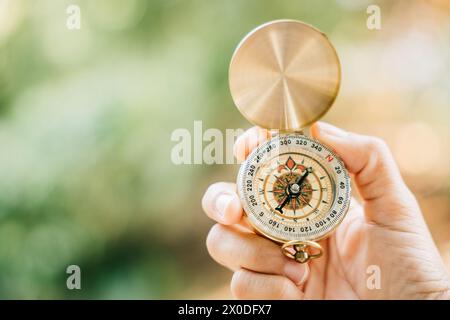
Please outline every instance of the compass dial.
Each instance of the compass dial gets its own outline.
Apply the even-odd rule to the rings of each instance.
[[[337,226],[343,219],[348,208],[350,197],[350,181],[349,176],[341,160],[327,147],[312,139],[302,135],[291,134],[278,136],[268,141],[253,152],[242,166],[238,176],[237,186],[247,217],[256,230],[274,240],[281,242],[293,240],[317,240],[323,238]]]

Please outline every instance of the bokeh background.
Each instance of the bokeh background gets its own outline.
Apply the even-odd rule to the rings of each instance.
[[[248,128],[248,124],[233,105],[227,85],[227,68],[234,48],[244,35],[257,25],[273,19],[288,18],[303,20],[326,32],[337,49],[342,63],[343,80],[339,97],[325,120],[349,130],[383,137],[391,147],[407,182],[417,196],[446,264],[450,267],[450,126],[450,1],[284,0],[188,0],[79,0],[63,1],[41,0],[0,0],[0,299],[21,298],[230,298],[227,284],[232,274],[209,259],[204,243],[211,222],[202,213],[200,199],[207,186],[214,181],[235,179],[238,165],[176,165],[171,162],[171,133],[179,127],[192,131],[195,119],[203,121],[203,128]],[[82,271],[82,291],[66,289],[66,266],[78,264]],[[381,6],[382,30],[368,30],[366,8],[373,3]],[[66,29],[67,7],[72,3],[81,8],[81,30],[75,31]]]

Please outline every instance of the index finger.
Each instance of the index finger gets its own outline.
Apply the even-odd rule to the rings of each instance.
[[[234,154],[238,161],[244,161],[253,150],[272,136],[269,130],[254,126],[246,131],[240,136],[238,138],[235,143],[234,148]]]

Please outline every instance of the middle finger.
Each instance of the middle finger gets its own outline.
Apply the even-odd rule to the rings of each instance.
[[[298,285],[304,282],[309,273],[308,264],[301,264],[284,256],[281,252],[280,247],[275,243],[256,234],[247,232],[242,232],[232,227],[216,224],[211,230],[207,239],[207,244],[208,250],[212,257],[219,263],[233,270],[237,270],[243,268],[261,273],[286,276]]]

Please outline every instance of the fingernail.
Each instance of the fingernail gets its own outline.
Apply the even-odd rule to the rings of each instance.
[[[293,261],[289,261],[285,264],[284,271],[285,275],[297,285],[301,285],[302,284],[307,280],[309,273],[309,269],[308,264],[303,264]]]
[[[348,134],[347,133],[347,132],[341,129],[327,123],[323,122],[318,122],[317,124],[317,128],[320,134],[329,135],[331,136],[342,137]]]
[[[222,194],[218,196],[218,197],[215,204],[216,210],[216,211],[219,215],[223,217],[225,215],[225,211],[227,207],[231,201],[233,197],[231,195],[227,194]]]
[[[269,131],[267,129],[259,128],[258,129],[257,133],[257,137],[258,145],[259,145],[266,141],[269,137]]]

